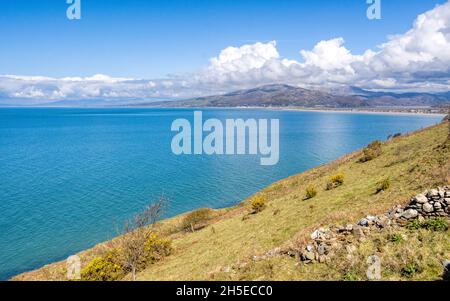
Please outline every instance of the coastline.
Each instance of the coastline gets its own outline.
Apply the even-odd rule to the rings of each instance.
[[[322,113],[336,113],[359,114],[395,115],[426,116],[438,116],[445,117],[448,111],[444,108],[400,108],[402,107],[396,108],[320,108],[298,107],[272,107],[250,106],[224,107],[192,107],[148,106],[91,106],[87,107],[67,106],[26,106],[22,107],[12,106],[8,106],[4,107],[0,107],[0,109],[178,109],[193,110],[212,109],[235,110],[260,110],[283,111],[319,112]]]

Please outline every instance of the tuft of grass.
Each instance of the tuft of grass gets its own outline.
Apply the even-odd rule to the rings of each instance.
[[[422,228],[426,229],[430,231],[447,231],[449,228],[448,223],[446,219],[441,217],[436,217],[438,218],[429,218],[423,222],[421,224],[418,219],[412,220],[407,223],[406,227],[411,230],[417,230]]]
[[[347,272],[343,275],[342,279],[345,281],[358,281],[360,280],[358,276],[352,272]]]
[[[426,220],[422,225],[422,227],[430,231],[447,231],[449,227],[447,221],[443,218],[440,217],[436,218],[431,218]]]
[[[408,278],[412,278],[419,274],[424,270],[422,268],[418,263],[414,262],[410,262],[406,264],[406,265],[401,271],[401,275],[404,277]]]
[[[406,223],[406,228],[410,230],[419,230],[422,226],[419,220],[417,219],[412,220],[408,221],[407,225]]]
[[[396,242],[395,243],[403,241],[403,239],[402,235],[398,233],[395,233],[389,236],[391,237],[388,239],[392,242]]]
[[[390,178],[386,178],[377,184],[376,194],[377,193],[378,193],[386,191],[391,187],[391,183]]]

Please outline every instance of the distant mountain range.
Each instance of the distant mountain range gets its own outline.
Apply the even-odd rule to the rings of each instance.
[[[273,84],[251,89],[241,90],[221,95],[217,95],[183,100],[142,102],[131,105],[133,106],[166,107],[300,107],[315,108],[319,107],[330,108],[353,108],[376,107],[439,107],[450,103],[450,93],[430,94],[432,93],[408,93],[374,92],[354,87],[350,87],[339,91],[323,91],[307,89],[286,85]]]

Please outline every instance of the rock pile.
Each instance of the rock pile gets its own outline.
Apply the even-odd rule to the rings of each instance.
[[[327,262],[335,251],[345,246],[349,255],[353,252],[354,245],[351,244],[356,240],[361,240],[375,230],[380,230],[396,226],[403,225],[410,220],[415,219],[423,220],[430,217],[450,216],[450,186],[441,188],[433,189],[413,197],[408,205],[404,207],[397,206],[385,214],[376,216],[367,216],[359,221],[357,224],[351,224],[344,226],[331,226],[315,230],[311,235],[311,241],[299,251],[291,249],[284,252],[292,256],[298,256],[302,262],[306,263],[317,262]]]
[[[407,219],[414,218],[419,216],[428,217],[446,216],[449,215],[450,195],[450,186],[442,188],[434,189],[422,194],[417,195],[416,197],[412,198],[411,203],[406,207],[404,211],[401,216]]]

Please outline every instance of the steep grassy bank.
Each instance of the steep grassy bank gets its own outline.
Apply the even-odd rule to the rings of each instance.
[[[361,164],[362,151],[355,152],[328,164],[275,183],[257,194],[267,199],[266,208],[257,214],[251,214],[250,199],[235,207],[216,211],[208,226],[193,233],[178,230],[184,216],[164,221],[160,226],[162,231],[170,235],[173,241],[173,254],[143,271],[137,277],[142,280],[197,280],[252,279],[300,280],[315,279],[360,279],[366,256],[387,242],[386,234],[375,235],[357,247],[359,251],[352,261],[341,260],[327,264],[302,265],[294,258],[279,256],[254,263],[253,258],[275,248],[299,244],[305,241],[314,229],[330,224],[347,224],[369,214],[381,214],[397,204],[407,203],[412,196],[426,189],[448,183],[450,175],[450,147],[448,141],[448,122],[424,130],[388,141],[382,145],[382,153],[379,157]],[[401,243],[386,247],[383,261],[390,264],[385,269],[394,271],[385,275],[386,279],[404,279],[401,273],[407,264],[402,261],[402,254],[414,251],[420,252],[424,259],[423,267],[409,279],[437,279],[442,271],[437,268],[441,259],[450,257],[449,232],[429,233],[424,237],[423,230],[413,231],[402,229],[401,234],[408,238],[408,243]],[[14,280],[49,279],[64,279],[66,265],[62,262],[50,265],[39,270],[17,276]],[[80,254],[84,265],[108,247],[107,242]],[[325,189],[330,176],[344,174],[344,184],[332,190]],[[305,200],[305,189],[310,186],[315,187],[317,194],[314,198]],[[388,178],[390,183],[389,189],[377,194],[379,183]],[[230,266],[242,266],[239,270]],[[347,272],[348,265],[354,268]]]

